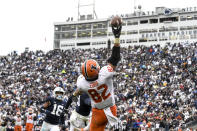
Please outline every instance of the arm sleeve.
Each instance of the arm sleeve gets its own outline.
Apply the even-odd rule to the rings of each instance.
[[[43,107],[41,107],[40,110],[41,113],[49,114],[51,112]]]
[[[45,108],[43,106],[40,108],[40,112],[43,113],[47,114],[51,112],[47,110],[48,108],[49,107]],[[48,97],[44,102],[44,103],[49,102],[51,103],[52,102],[52,98],[50,97]],[[49,106],[50,106],[50,105],[49,104]]]
[[[72,98],[75,96],[71,95],[73,96],[70,96],[67,102],[66,101],[65,109],[69,109],[67,108],[71,105],[72,101]]]
[[[116,74],[113,69],[110,65],[108,65],[103,67],[102,67],[100,72],[100,76],[104,78],[102,79],[110,78],[114,77],[112,76]]]
[[[85,104],[91,106],[91,102],[90,98],[86,98],[84,101]]]
[[[40,110],[41,113],[45,113],[45,111],[44,107],[41,107]]]
[[[113,46],[112,50],[112,54],[110,58],[106,61],[114,66],[118,66],[117,65],[120,60],[120,47]]]
[[[77,80],[77,87],[80,91],[81,90],[81,86],[82,82],[81,82],[83,78],[83,77],[84,76],[80,75]]]
[[[41,104],[48,102],[51,102],[52,98],[51,97],[47,97],[45,100],[41,101],[40,105]]]
[[[65,117],[63,112],[60,117],[60,124],[63,125],[65,124]]]

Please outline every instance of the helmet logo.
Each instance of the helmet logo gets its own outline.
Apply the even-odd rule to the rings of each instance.
[[[97,69],[96,66],[92,65],[91,64],[91,69],[95,69],[96,70]]]

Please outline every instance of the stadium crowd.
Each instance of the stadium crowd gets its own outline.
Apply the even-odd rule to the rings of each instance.
[[[174,130],[182,127],[187,123],[191,121],[197,120],[197,43],[176,43],[174,44],[166,44],[163,48],[159,45],[154,45],[149,47],[143,46],[130,46],[127,48],[121,48],[121,61],[117,68],[117,74],[114,79],[115,96],[118,109],[118,116],[121,121],[120,128],[126,131],[133,129],[144,128],[148,130],[154,129],[158,130],[162,128],[166,130]],[[14,52],[0,59],[0,118],[1,128],[6,127],[10,129],[14,127],[14,123],[13,119],[17,112],[20,111],[22,116],[24,115],[29,107],[32,107],[37,115],[37,120],[35,121],[35,125],[40,125],[40,120],[42,120],[42,114],[38,111],[45,98],[51,95],[54,88],[57,87],[63,87],[66,93],[65,96],[65,101],[76,88],[76,80],[80,72],[81,62],[89,58],[97,59],[100,66],[105,65],[107,57],[110,52],[107,48],[102,48],[100,49],[76,49],[61,51],[63,50],[52,50],[48,52],[38,51],[35,52],[29,51],[18,54]],[[69,113],[66,119],[67,127],[69,127]],[[113,127],[113,130],[118,127]],[[73,110],[75,105],[72,106]]]

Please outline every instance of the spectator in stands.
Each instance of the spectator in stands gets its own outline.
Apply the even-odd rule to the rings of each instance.
[[[143,121],[149,124],[149,128],[165,128],[165,130],[174,129],[189,122],[197,119],[197,47],[197,43],[190,43],[186,47],[184,43],[165,44],[165,46],[155,45],[149,47],[145,46],[131,46],[127,48],[123,48],[121,52],[122,59],[119,66],[117,75],[114,79],[115,83],[114,87],[115,91],[115,97],[118,109],[119,117],[123,123],[127,122],[127,128],[139,128]],[[2,126],[7,128],[9,126],[14,127],[13,120],[14,117],[17,112],[21,112],[21,116],[24,116],[25,112],[29,107],[33,107],[38,115],[40,115],[38,111],[42,102],[47,96],[51,95],[54,88],[59,86],[64,88],[66,93],[65,99],[67,99],[76,87],[75,85],[77,77],[80,72],[80,63],[86,59],[95,57],[101,66],[105,65],[107,61],[103,61],[109,52],[105,47],[100,49],[74,49],[62,51],[63,50],[54,50],[44,53],[43,51],[29,52],[23,52],[21,55],[14,52],[4,57],[0,57],[0,116],[3,117]],[[8,120],[8,122],[3,122],[4,118]],[[67,116],[67,121],[70,116]],[[88,53],[92,54],[90,57]]]

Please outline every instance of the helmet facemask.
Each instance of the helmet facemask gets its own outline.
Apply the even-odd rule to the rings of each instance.
[[[56,87],[53,92],[54,97],[58,100],[63,100],[64,96],[64,92],[63,88],[59,87]]]
[[[60,91],[56,91],[55,94],[55,98],[59,100],[63,100],[63,97],[64,93]]]

